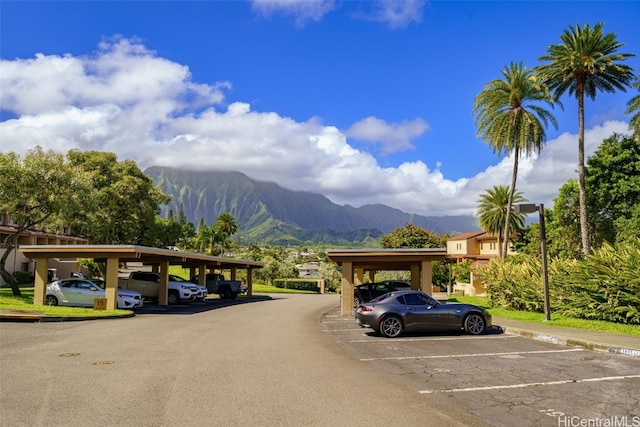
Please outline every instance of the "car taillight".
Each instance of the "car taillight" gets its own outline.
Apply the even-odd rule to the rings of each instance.
[[[373,311],[371,307],[364,306],[360,306],[361,313],[362,312],[369,312]]]

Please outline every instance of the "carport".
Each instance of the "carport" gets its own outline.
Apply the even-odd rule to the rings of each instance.
[[[235,280],[237,269],[247,269],[248,296],[252,294],[252,269],[262,268],[264,264],[260,262],[222,257],[164,249],[132,245],[26,245],[18,248],[24,255],[36,261],[34,288],[34,305],[44,305],[45,300],[48,263],[50,258],[91,258],[100,263],[105,263],[105,296],[107,300],[107,308],[115,310],[117,303],[116,299],[118,283],[118,268],[121,263],[134,262],[150,265],[160,273],[160,282],[159,305],[168,305],[168,270],[170,265],[179,265],[185,268],[189,268],[192,278],[196,273],[197,269],[204,274],[199,274],[200,284],[204,285],[206,278],[205,272],[209,269],[229,269],[231,273],[231,280]]]
[[[354,277],[358,284],[363,283],[365,271],[369,272],[369,280],[373,283],[376,271],[395,270],[411,271],[411,289],[421,290],[432,296],[432,262],[436,260],[443,260],[447,258],[446,248],[425,248],[423,249],[370,249],[358,250],[354,249],[342,250],[328,250],[327,254],[330,260],[338,264],[342,270],[342,287],[341,316],[347,316],[352,314],[354,301]]]

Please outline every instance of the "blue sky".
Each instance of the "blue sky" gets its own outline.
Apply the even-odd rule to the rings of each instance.
[[[569,25],[601,22],[626,45],[620,51],[640,54],[640,2],[434,1],[237,1],[75,1],[63,2],[1,1],[0,6],[0,150],[23,154],[37,145],[65,153],[70,149],[113,151],[121,160],[134,159],[141,168],[157,165],[203,170],[214,169],[238,170],[258,180],[273,181],[289,189],[322,193],[338,204],[383,203],[408,212],[426,215],[473,214],[479,195],[494,185],[509,185],[513,159],[496,155],[476,136],[472,111],[474,97],[513,60],[532,67]],[[560,186],[577,173],[577,113],[574,99],[564,97],[564,110],[554,109],[560,129],[548,128],[548,141],[540,156],[521,160],[518,187],[530,201],[551,206]],[[586,105],[587,150],[592,153],[612,132],[628,132],[627,101],[638,92],[600,94]],[[626,62],[640,74],[640,59],[637,55]]]

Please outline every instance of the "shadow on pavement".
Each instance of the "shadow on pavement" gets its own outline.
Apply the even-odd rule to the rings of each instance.
[[[270,301],[276,299],[269,296],[260,295],[249,297],[241,297],[234,300],[224,300],[216,298],[211,298],[207,299],[203,302],[196,302],[184,303],[166,306],[162,306],[146,301],[144,306],[133,310],[136,315],[155,314],[190,315],[237,305]]]

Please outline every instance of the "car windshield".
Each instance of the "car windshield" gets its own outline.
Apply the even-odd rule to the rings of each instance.
[[[169,275],[169,279],[170,281],[179,282],[187,282],[187,280],[179,276],[173,275]]]

